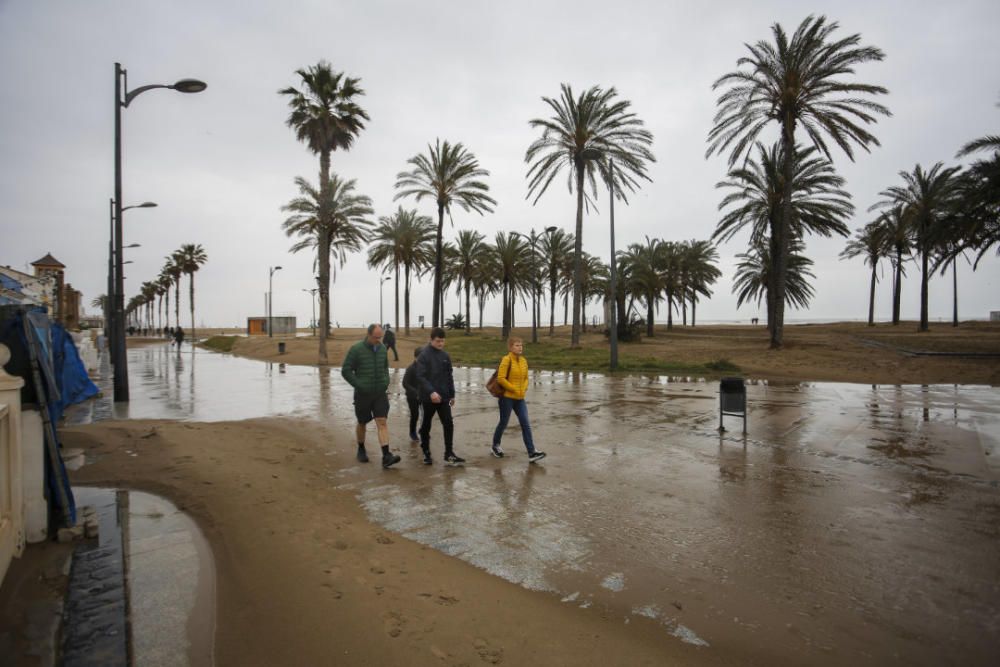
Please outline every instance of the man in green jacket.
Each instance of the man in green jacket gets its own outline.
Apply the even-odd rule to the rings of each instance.
[[[369,461],[365,448],[366,424],[374,419],[382,452],[382,467],[388,468],[401,460],[400,456],[391,453],[389,447],[389,437],[387,423],[389,404],[387,393],[389,379],[387,349],[382,343],[383,331],[380,325],[372,324],[368,326],[366,338],[350,347],[342,366],[342,376],[354,389],[354,402],[355,412],[358,423],[356,429],[358,447],[357,460],[364,463]]]

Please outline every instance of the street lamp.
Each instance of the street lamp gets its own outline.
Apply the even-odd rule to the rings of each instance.
[[[272,298],[273,274],[277,271],[282,269],[281,265],[273,267],[269,267],[269,281],[267,317],[268,319],[268,336],[273,338],[272,307]]]
[[[115,275],[114,270],[115,240],[115,201],[112,197],[109,202],[110,215],[108,269],[108,284],[105,302],[105,336],[109,350],[113,350],[112,341],[115,329],[113,325],[114,313]],[[157,207],[156,203],[147,201],[141,204],[124,207],[120,210],[124,211],[134,208],[148,208]],[[124,248],[139,247],[139,244],[132,244]]]
[[[124,293],[122,266],[122,152],[121,123],[122,109],[127,108],[136,97],[146,91],[158,88],[172,89],[184,93],[199,93],[207,87],[205,83],[194,79],[181,79],[171,85],[157,84],[142,86],[129,92],[127,84],[127,72],[119,63],[115,63],[114,69],[115,73],[115,141],[114,152],[115,189],[113,202],[114,214],[114,247],[116,251],[114,301],[114,332],[112,358],[114,365],[114,402],[125,402],[129,401],[129,390],[125,344]]]
[[[383,276],[380,280],[379,287],[380,285],[380,299],[379,314],[380,312],[379,323],[381,327],[384,322],[383,313],[383,286],[385,282],[391,279],[391,276]],[[398,327],[398,321],[397,324]]]
[[[315,296],[319,288],[306,289],[302,287],[302,291],[306,292],[311,294],[312,318],[311,322],[312,334],[315,338],[316,334],[316,326],[315,303]]]

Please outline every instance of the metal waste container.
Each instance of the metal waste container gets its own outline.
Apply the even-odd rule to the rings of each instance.
[[[723,377],[720,383],[720,421],[719,430],[724,432],[723,421],[723,415],[738,416],[743,418],[743,433],[745,434],[747,429],[746,389],[744,379],[740,377]]]
[[[278,353],[282,355],[285,354],[286,350],[286,346],[285,342],[279,342],[278,345]]]

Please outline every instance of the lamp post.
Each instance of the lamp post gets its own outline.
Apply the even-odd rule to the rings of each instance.
[[[269,267],[269,280],[267,317],[268,319],[268,336],[273,337],[272,306],[272,298],[273,274],[277,271],[282,269],[281,265],[273,267]]]
[[[115,115],[114,170],[115,174],[114,211],[114,247],[116,251],[115,265],[114,314],[114,332],[112,358],[114,365],[114,402],[125,402],[129,401],[129,390],[125,344],[124,293],[122,266],[122,154],[121,123],[122,109],[127,108],[136,97],[146,91],[158,88],[172,89],[184,93],[199,93],[207,87],[205,83],[194,79],[181,79],[171,85],[159,84],[145,85],[129,91],[127,85],[127,72],[119,63],[115,63],[115,100],[114,105]]]
[[[114,332],[114,312],[115,276],[114,267],[115,245],[115,201],[112,197],[109,201],[110,217],[108,267],[108,284],[105,302],[105,336],[109,350],[113,350],[112,343]],[[156,203],[147,201],[141,204],[122,207],[122,212],[135,208],[148,208],[157,207]],[[130,244],[127,248],[139,247],[139,244]],[[114,363],[113,357],[110,362]]]
[[[302,291],[310,293],[311,297],[312,315],[311,326],[312,330],[312,334],[315,338],[316,334],[316,327],[315,304],[315,295],[319,288],[306,289],[302,287]]]
[[[382,326],[384,322],[383,313],[383,287],[385,282],[391,279],[391,276],[383,276],[380,280],[379,284],[380,288],[379,313],[380,313],[379,322],[380,326]],[[398,327],[398,321],[397,324]]]

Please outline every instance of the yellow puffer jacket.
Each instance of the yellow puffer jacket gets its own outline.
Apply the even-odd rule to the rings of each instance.
[[[528,364],[526,358],[521,354],[516,360],[513,355],[509,353],[501,359],[497,374],[498,383],[504,390],[504,397],[515,399],[524,399],[528,386]]]

